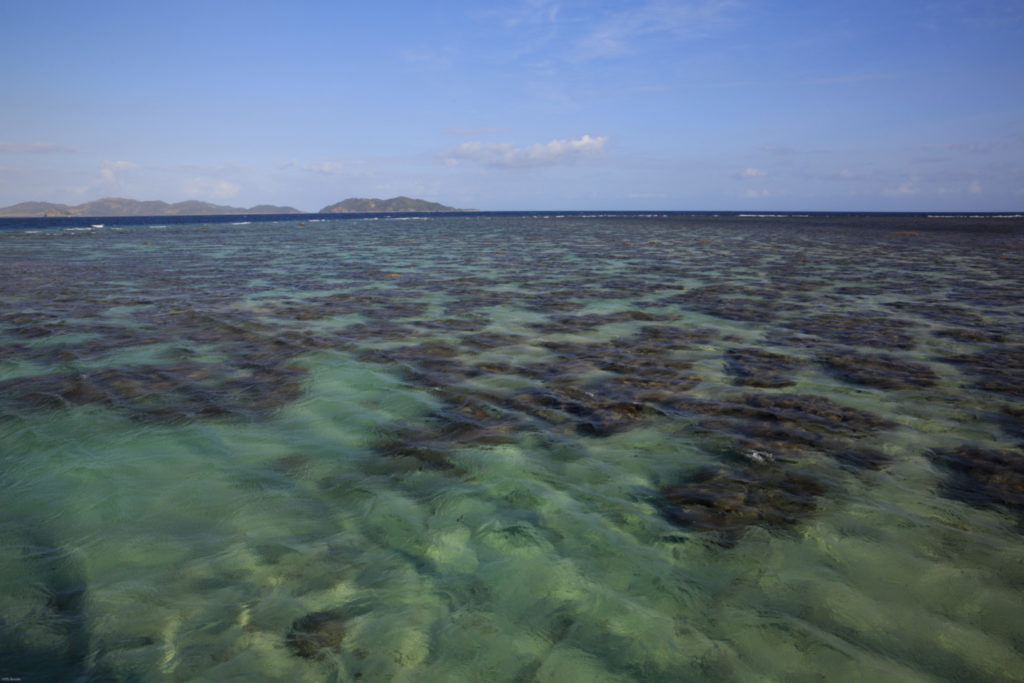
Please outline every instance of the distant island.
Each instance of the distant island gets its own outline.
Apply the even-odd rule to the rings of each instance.
[[[108,197],[74,206],[56,203],[31,201],[0,208],[0,217],[108,217],[163,216],[253,215],[260,214],[298,214],[307,213],[289,206],[259,205],[248,208],[220,205],[194,200],[171,203],[157,200],[141,201],[116,197]],[[392,213],[415,212],[451,212],[474,211],[473,209],[459,209],[420,199],[399,196],[389,199],[365,198],[350,198],[323,208],[319,213]]]
[[[303,213],[293,207],[262,205],[246,208],[219,205],[195,200],[191,200],[170,204],[163,201],[142,201],[113,197],[109,197],[74,206],[47,202],[24,202],[12,206],[0,208],[0,217],[110,217],[190,215],[257,214],[297,214]]]
[[[450,212],[475,211],[471,209],[459,209],[420,199],[399,196],[389,199],[365,198],[350,198],[323,208],[319,213],[380,213],[403,212]]]

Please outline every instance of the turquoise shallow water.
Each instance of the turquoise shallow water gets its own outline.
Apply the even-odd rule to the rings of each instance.
[[[1024,302],[1024,227],[1019,219],[894,217],[524,216],[460,216],[0,231],[0,675],[31,680],[784,681],[1011,681],[1024,679]]]

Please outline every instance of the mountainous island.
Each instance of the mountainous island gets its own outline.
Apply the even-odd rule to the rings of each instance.
[[[399,196],[389,199],[365,198],[350,198],[323,208],[319,213],[365,213],[418,212],[450,212],[473,211],[472,209],[459,209],[420,199]]]
[[[160,200],[141,201],[116,197],[108,197],[74,206],[56,203],[31,201],[0,208],[0,217],[106,217],[242,215],[271,214],[299,214],[306,213],[290,206],[258,205],[248,208],[220,205],[194,200],[183,201],[171,204]],[[350,198],[323,208],[319,213],[372,213],[447,212],[474,211],[470,209],[459,209],[420,199],[399,196],[389,199],[365,198]]]
[[[292,207],[283,206],[261,205],[245,208],[218,205],[206,202],[191,200],[170,204],[163,201],[141,201],[116,197],[109,197],[74,206],[45,202],[24,202],[12,206],[0,208],[0,217],[111,217],[144,216],[250,214],[298,214],[302,212]]]

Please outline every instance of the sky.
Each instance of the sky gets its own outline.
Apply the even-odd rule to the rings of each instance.
[[[235,206],[286,205],[313,212],[345,198],[409,196],[480,210],[739,210],[1020,212],[1024,207],[1024,0],[586,0],[420,1],[286,0],[128,1],[0,0],[0,207],[28,200],[76,204],[107,196],[175,202],[196,199]]]

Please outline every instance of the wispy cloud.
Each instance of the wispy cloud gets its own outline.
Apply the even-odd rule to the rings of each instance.
[[[303,162],[293,159],[277,165],[278,169],[285,170],[295,169],[303,172],[329,176],[361,176],[367,174],[364,161],[358,160],[344,163],[330,160],[323,160]]]
[[[71,153],[78,152],[77,148],[70,146],[47,142],[15,143],[0,141],[0,153],[23,154],[42,154]]]
[[[139,168],[139,165],[133,162],[124,160],[119,160],[115,161],[106,161],[102,163],[100,170],[100,185],[105,185],[111,188],[120,189],[122,185],[122,177],[124,171],[133,170]]]
[[[325,175],[340,175],[346,170],[340,163],[329,161],[322,161],[320,162],[315,162],[307,165],[306,169],[313,172]]]
[[[73,188],[72,192],[77,195],[82,195],[100,192],[112,194],[122,194],[126,189],[125,176],[128,171],[138,171],[141,167],[135,162],[125,160],[107,161],[100,162],[98,170],[95,175],[91,175],[81,184]]]
[[[216,199],[220,200],[233,198],[238,195],[242,188],[239,184],[220,179],[200,177],[195,177],[185,180],[182,184],[182,191],[186,196],[207,199]]]
[[[919,178],[915,175],[893,187],[888,187],[882,190],[882,194],[888,196],[910,196],[920,194],[922,189],[919,183]]]
[[[869,73],[865,74],[850,74],[809,79],[795,83],[798,85],[831,85],[856,83],[881,80],[892,80],[900,77],[900,75],[895,73]]]
[[[556,22],[561,8],[561,3],[557,0],[527,0],[519,5],[508,4],[500,9],[486,13],[497,16],[506,28],[518,29],[525,25],[547,24]]]
[[[598,24],[577,43],[574,58],[583,61],[618,56],[633,51],[641,40],[656,34],[668,34],[678,38],[695,38],[708,33],[711,29],[727,20],[738,3],[734,0],[692,0],[683,2],[664,0],[656,0],[637,8],[614,12]]]
[[[845,168],[835,173],[827,173],[821,177],[825,180],[843,182],[859,182],[875,180],[878,175],[874,173],[858,172]]]
[[[466,142],[448,151],[443,157],[447,165],[457,165],[463,162],[467,162],[500,167],[521,167],[554,165],[574,162],[598,156],[602,153],[608,137],[584,135],[575,139],[552,140],[544,144],[535,144],[524,147],[518,147],[512,142],[500,143]]]
[[[693,82],[685,83],[687,87],[716,89],[786,87],[808,87],[845,85],[884,80],[893,80],[903,78],[901,73],[868,73],[866,74],[841,74],[799,79],[791,78],[782,78],[751,80],[747,79],[739,80]]]
[[[422,71],[439,73],[449,71],[456,63],[460,56],[460,51],[453,46],[442,46],[444,47],[417,50],[411,49],[404,49],[399,52],[399,56],[408,64],[417,70]]]
[[[454,128],[446,130],[443,134],[453,136],[459,136],[463,137],[467,136],[493,134],[500,133],[506,133],[510,130],[506,128],[486,127],[469,127],[465,128]]]
[[[761,178],[766,176],[767,174],[764,170],[752,167],[748,167],[739,174],[741,178],[749,179],[756,178]]]

